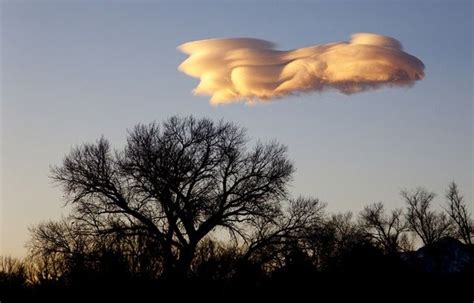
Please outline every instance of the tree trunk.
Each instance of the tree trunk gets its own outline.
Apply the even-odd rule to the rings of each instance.
[[[178,278],[183,279],[189,278],[188,277],[190,272],[192,260],[193,260],[196,248],[196,245],[190,245],[186,247],[180,252],[180,256],[177,262],[176,274],[177,273],[178,274]]]
[[[179,258],[175,259],[174,256],[165,260],[164,269],[164,278],[168,280],[177,280],[181,281],[187,279],[189,275],[191,264],[195,254],[196,246],[194,245],[189,245],[181,249]]]

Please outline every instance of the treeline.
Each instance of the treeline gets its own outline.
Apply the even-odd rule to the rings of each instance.
[[[377,290],[393,290],[394,286],[414,282],[424,297],[446,295],[455,298],[472,299],[466,284],[473,282],[474,254],[472,246],[474,227],[466,202],[454,182],[450,184],[440,210],[433,205],[435,194],[422,188],[401,192],[406,208],[386,211],[382,203],[371,204],[355,216],[350,213],[330,214],[325,209],[325,203],[315,198],[290,198],[286,189],[295,169],[286,154],[286,147],[274,142],[252,144],[243,128],[221,121],[215,123],[207,119],[173,117],[161,124],[137,125],[128,135],[126,146],[121,150],[112,150],[108,141],[103,137],[95,143],[75,147],[64,159],[62,164],[52,169],[51,176],[63,190],[72,211],[69,217],[57,221],[45,222],[31,228],[31,240],[27,243],[28,257],[23,260],[4,257],[0,260],[0,294],[3,300],[12,301],[37,297],[65,299],[97,291],[109,297],[172,295],[176,298],[235,295],[257,290],[262,296],[291,296],[308,294],[312,291],[351,298],[368,285],[366,300],[374,297]],[[421,256],[413,255],[414,248],[426,247]],[[336,284],[343,291],[333,293],[328,290]],[[394,298],[405,293],[401,287],[392,294]],[[451,267],[449,257],[451,253],[456,254]],[[426,256],[433,257],[424,263]]]

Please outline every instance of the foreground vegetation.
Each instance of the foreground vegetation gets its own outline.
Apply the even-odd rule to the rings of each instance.
[[[407,289],[416,284],[417,295],[471,300],[472,295],[468,290],[474,274],[473,223],[466,203],[454,181],[450,184],[438,211],[434,206],[435,194],[423,188],[403,191],[401,197],[407,206],[403,209],[386,210],[382,203],[371,204],[356,216],[350,213],[329,214],[320,199],[307,197],[291,198],[286,190],[295,169],[286,154],[286,147],[275,142],[251,144],[244,129],[233,124],[202,119],[172,117],[162,124],[139,125],[129,132],[126,146],[121,150],[112,150],[108,141],[103,137],[95,143],[78,146],[67,155],[61,165],[52,169],[52,177],[63,190],[67,201],[73,209],[69,217],[39,224],[31,229],[31,239],[28,244],[29,256],[22,261],[4,256],[0,261],[0,295],[3,302],[35,298],[64,300],[99,293],[111,298],[162,296],[220,297],[255,292],[265,297],[306,295],[312,293],[353,298],[358,295],[367,299],[380,299],[375,293],[391,291],[393,298],[406,295]],[[329,292],[336,284],[343,292]],[[418,255],[413,251],[420,246],[424,246]]]

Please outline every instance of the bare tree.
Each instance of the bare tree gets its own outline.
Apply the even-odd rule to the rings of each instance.
[[[62,186],[68,202],[74,206],[74,216],[93,227],[99,234],[119,230],[141,231],[152,235],[159,245],[164,258],[165,274],[183,276],[187,274],[198,243],[211,231],[219,227],[238,232],[248,223],[260,218],[273,218],[279,213],[281,200],[287,197],[287,185],[294,170],[286,155],[286,147],[274,142],[266,144],[258,142],[251,149],[247,149],[248,140],[245,130],[233,124],[221,122],[215,123],[207,119],[171,117],[161,126],[155,123],[147,125],[137,125],[128,135],[126,147],[121,151],[113,152],[108,141],[103,137],[94,144],[84,144],[73,149],[60,166],[52,169],[52,178]]]
[[[460,193],[457,184],[453,182],[449,184],[449,188],[446,194],[447,202],[447,207],[446,211],[451,219],[455,224],[457,228],[458,237],[463,240],[467,244],[472,244],[472,239],[474,236],[474,225],[469,212],[463,196]]]
[[[78,226],[74,226],[74,222],[71,222],[65,219],[56,222],[52,221],[41,223],[29,229],[31,231],[32,237],[28,244],[29,251],[32,255],[45,254],[43,255],[64,254],[73,254],[86,251],[86,248],[90,243],[83,234]]]
[[[245,252],[243,256],[244,259],[257,258],[259,263],[267,264],[269,269],[280,264],[286,249],[290,246],[298,244],[301,248],[305,248],[307,240],[316,225],[322,224],[324,213],[325,204],[318,199],[299,197],[298,199],[289,199],[287,208],[275,217],[259,217],[250,224],[246,234],[240,233],[241,237],[245,242]]]
[[[27,245],[29,249],[30,280],[35,283],[62,281],[68,283],[70,279],[84,279],[87,275],[95,274],[103,277],[129,273],[137,276],[153,278],[162,266],[162,261],[159,255],[153,255],[156,251],[153,239],[146,234],[125,233],[120,230],[114,233],[98,233],[83,222],[70,217],[62,220],[41,223],[30,229],[32,236]],[[112,264],[115,272],[110,271]]]
[[[83,232],[82,226],[77,225],[73,222],[63,218],[58,221],[50,221],[41,223],[34,227],[30,228],[31,238],[27,245],[31,262],[30,280],[34,283],[41,283],[45,281],[49,281],[54,282],[66,277],[72,271],[76,271],[81,267],[85,267],[85,258],[92,255],[91,247],[95,244],[92,238]]]
[[[16,258],[9,256],[0,256],[0,273],[5,274],[16,274],[20,273],[24,271],[24,263],[20,260]]]
[[[371,236],[376,243],[388,253],[394,253],[408,249],[407,245],[409,242],[407,238],[406,231],[408,231],[408,225],[406,222],[401,209],[396,209],[391,212],[389,216],[385,215],[384,205],[380,202],[379,203],[375,203],[364,208],[360,215],[361,223]]]
[[[334,230],[334,234],[336,243],[336,249],[339,250],[343,249],[344,247],[351,246],[355,242],[364,242],[368,237],[367,233],[363,230],[359,224],[357,224],[353,218],[354,217],[352,212],[345,212],[341,213],[333,214],[330,219],[327,223],[327,227]]]
[[[0,256],[0,296],[3,302],[4,296],[11,292],[16,294],[21,293],[20,290],[24,289],[27,285],[27,265],[25,261],[15,258],[8,256]]]
[[[431,203],[435,196],[435,194],[422,188],[418,188],[412,191],[402,191],[401,194],[407,204],[407,212],[405,216],[411,230],[415,232],[421,239],[425,245],[430,244],[444,237],[453,235],[453,226],[452,222],[444,213],[431,210]]]
[[[354,221],[352,212],[346,212],[333,214],[328,218],[324,220],[322,224],[315,225],[313,230],[308,240],[311,252],[311,256],[316,267],[322,271],[331,271],[340,266],[341,259],[345,253],[350,252],[357,245],[370,242],[370,237],[361,225]]]
[[[239,263],[242,259],[243,252],[241,248],[232,244],[210,239],[209,237],[206,237],[198,246],[195,259],[193,261],[193,273],[196,277],[213,280],[229,280],[234,276]]]

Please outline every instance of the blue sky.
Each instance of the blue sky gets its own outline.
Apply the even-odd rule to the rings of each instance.
[[[108,137],[114,146],[121,147],[125,140],[126,130],[139,122],[160,121],[175,114],[230,120],[246,127],[252,137],[265,140],[274,139],[289,146],[289,155],[298,169],[291,187],[292,193],[318,197],[327,202],[329,211],[360,211],[365,204],[382,201],[390,208],[404,205],[398,191],[422,185],[438,193],[437,203],[444,203],[443,195],[449,182],[456,179],[468,201],[473,201],[473,36],[472,1],[426,1],[268,2],[255,3],[250,1],[218,2],[111,2],[25,2],[3,1],[1,5],[1,148],[2,172],[0,232],[1,236],[0,254],[25,254],[24,244],[28,237],[28,226],[66,214],[60,192],[48,178],[50,165],[58,164],[73,145],[94,140],[102,135]],[[191,92],[198,81],[179,72],[176,67],[187,57],[176,50],[177,46],[187,41],[219,37],[255,37],[275,42],[280,50],[315,44],[345,41],[355,32],[371,32],[391,36],[401,41],[406,51],[422,60],[426,66],[426,77],[411,88],[390,88],[347,96],[336,92],[319,93],[287,97],[271,104],[252,106],[241,104],[211,107],[207,97],[195,97]]]

